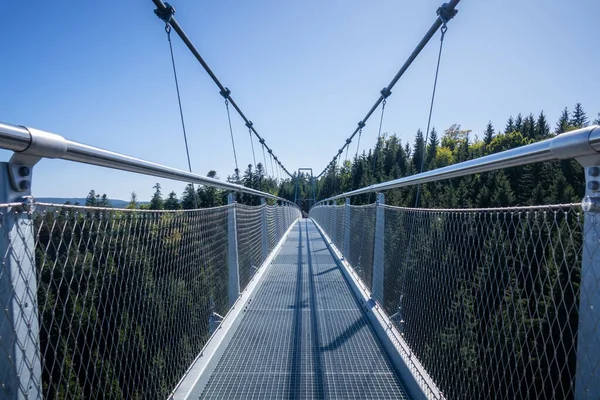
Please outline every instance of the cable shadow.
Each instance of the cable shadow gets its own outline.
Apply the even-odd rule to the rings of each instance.
[[[308,219],[305,223],[307,242],[308,266],[309,279],[310,299],[311,306],[310,311],[313,341],[313,368],[315,379],[316,398],[324,398],[326,393],[326,381],[322,358],[322,352],[320,349],[320,344],[319,325],[317,313],[317,302],[315,286],[315,276],[313,269],[311,246],[309,234]]]
[[[291,372],[288,385],[290,399],[298,399],[300,395],[301,379],[301,365],[302,343],[302,309],[303,304],[302,300],[303,284],[302,274],[303,254],[302,255],[303,245],[302,229],[299,225],[299,241],[297,262],[296,293],[295,304],[291,307],[295,309],[294,314],[294,320],[291,333],[292,337],[291,354]]]

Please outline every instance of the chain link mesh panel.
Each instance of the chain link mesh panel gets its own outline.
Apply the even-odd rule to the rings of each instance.
[[[33,216],[36,229],[36,262],[38,274],[38,298],[41,322],[40,337],[45,398],[166,398],[208,339],[208,321],[212,312],[227,313],[227,216],[232,208],[228,206],[204,210],[173,212],[151,212],[65,207],[38,206]]]
[[[373,254],[374,245],[375,223],[375,218],[376,210],[375,205],[368,205],[364,206],[350,206],[350,231],[349,252],[347,256],[348,261],[353,267],[367,286],[371,288],[372,282]]]
[[[14,349],[27,347],[22,343],[9,342],[6,334],[0,342],[4,370],[2,377],[13,376],[23,397],[33,387],[47,399],[140,399],[167,398],[209,338],[209,321],[214,312],[223,315],[228,312],[228,216],[236,208],[240,276],[248,281],[250,266],[262,264],[262,217],[264,208],[267,221],[268,246],[271,250],[300,214],[298,209],[289,206],[249,207],[236,204],[208,209],[181,211],[158,211],[128,210],[45,204],[38,203],[32,213],[17,212],[16,205],[0,205],[2,220],[0,239],[4,250],[0,275],[2,285],[8,285],[0,301],[4,313],[0,329],[14,331],[25,325],[29,330],[21,339],[40,351],[15,359]],[[32,309],[32,321],[12,318],[12,302],[21,310]],[[18,266],[19,279],[34,289],[28,291],[11,280],[13,265]],[[32,373],[28,383],[23,371],[34,371],[41,358],[41,373]],[[30,276],[25,276],[29,264]]]
[[[384,206],[385,229],[384,242],[384,308],[412,350],[446,397],[452,399],[492,398],[498,399],[529,398],[573,399],[577,358],[577,336],[582,247],[583,214],[578,204],[539,207],[475,210],[419,210]],[[356,262],[356,254],[372,254],[372,241],[358,240],[359,236],[370,236],[369,229],[374,228],[374,220],[363,215],[360,220],[372,225],[368,228],[351,221],[350,230],[351,241],[349,263]],[[332,226],[341,207],[321,206],[311,210],[311,215],[329,235],[335,236]],[[600,277],[595,277],[597,289],[600,284]]]
[[[237,210],[236,218],[237,236],[240,291],[243,291],[255,273],[262,264],[264,260],[262,253],[262,215],[265,205],[259,206],[248,206],[240,204],[236,204]]]

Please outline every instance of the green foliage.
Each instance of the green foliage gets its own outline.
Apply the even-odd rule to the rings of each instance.
[[[426,147],[422,131],[418,130],[412,146],[401,141],[395,134],[383,135],[374,150],[367,150],[342,164],[329,169],[317,182],[317,200],[389,180],[405,177],[419,172],[422,159],[426,171],[515,148],[552,137],[549,125],[543,110],[537,116],[530,112],[524,119],[520,113],[516,119],[509,118],[504,132],[496,132],[491,121],[487,125],[482,139],[471,140],[471,130],[462,129],[458,124],[451,125],[439,139],[436,129],[432,129]],[[466,205],[477,207],[495,207],[513,205],[536,205],[550,203],[567,203],[580,200],[585,184],[582,169],[576,161],[564,160],[559,162],[549,162],[508,169],[500,173],[488,173],[475,177],[467,177],[438,182],[437,187],[430,184],[422,186],[420,207],[458,207]],[[587,124],[587,118],[579,103],[570,119],[568,108],[564,109],[557,124],[556,133],[563,133],[577,128],[577,124]],[[400,191],[392,191],[386,200],[387,204],[413,207],[417,188],[408,188]],[[353,198],[353,204],[364,204],[373,202],[373,195],[362,195]],[[280,194],[293,197],[293,191],[281,187]],[[303,196],[311,189],[306,182],[303,187]]]

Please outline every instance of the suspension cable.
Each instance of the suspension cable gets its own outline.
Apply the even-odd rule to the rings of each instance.
[[[174,58],[174,54],[172,44],[170,33],[171,31],[171,27],[167,21],[165,24],[165,32],[167,33],[167,37],[169,45],[171,59],[177,96],[178,103],[181,122],[184,139],[186,153],[188,165],[189,172],[192,173],[192,169],[187,136],[185,125],[183,112],[182,108],[180,92],[178,83],[178,79],[176,71],[176,66]],[[193,182],[191,184],[194,195],[193,197],[194,201],[194,208],[197,209],[198,208],[195,190]]]
[[[358,133],[357,147],[356,150],[355,158],[358,158],[360,142],[362,134],[362,128],[361,128]]]
[[[262,145],[262,149],[264,164],[265,175],[268,175],[267,163],[266,162],[265,149],[264,142]]]
[[[445,22],[444,23],[441,28],[441,33],[440,44],[437,63],[433,87],[429,113],[426,133],[421,160],[420,170],[419,173],[422,173],[424,168],[424,163],[426,155],[428,137],[430,132],[430,126],[435,98],[437,84],[439,72],[440,63],[441,59],[444,40],[445,35],[448,29]],[[418,184],[415,202],[415,208],[417,208],[419,203],[420,198],[421,184]]]
[[[233,152],[235,164],[236,169],[239,170],[235,145],[234,137],[233,133],[229,107],[229,101],[226,98],[225,101],[226,108],[228,121]]]
[[[275,173],[274,167],[273,166],[273,162],[272,153],[269,148],[269,152],[271,167],[272,177],[274,177]]]
[[[252,123],[250,120],[246,125],[248,128],[248,130],[250,138],[252,153],[255,171],[256,171],[257,166],[256,161],[254,147],[253,142],[252,127]]]
[[[379,127],[377,141],[374,153],[373,168],[372,173],[373,177],[375,176],[376,162],[377,164],[378,149],[379,143],[381,138],[382,124],[384,116],[386,102],[385,98],[382,103],[381,113]]]

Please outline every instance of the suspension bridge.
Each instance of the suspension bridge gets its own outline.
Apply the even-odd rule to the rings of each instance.
[[[442,4],[430,29],[325,169],[314,177],[312,168],[300,168],[292,175],[199,53],[174,17],[175,9],[161,0],[152,0],[167,32],[189,169],[185,171],[74,141],[52,132],[0,122],[0,147],[14,153],[3,165],[0,192],[0,305],[0,398],[13,399],[123,398],[216,399],[442,399],[509,398],[600,399],[600,234],[597,227],[600,208],[600,126],[592,125],[520,147],[424,172],[423,164],[415,174],[317,200],[315,184],[337,167],[374,112],[380,108],[379,138],[387,100],[395,85],[433,36],[442,33],[425,140],[429,134],[444,38],[460,0]],[[258,140],[265,168],[270,164],[272,176],[295,178],[294,200],[193,173],[170,35],[175,31],[215,83],[225,102],[236,169],[239,176],[230,107],[242,118],[250,137]],[[55,158],[218,189],[227,194],[227,205],[187,210],[122,209],[43,203],[31,197],[34,165],[43,158]],[[576,160],[584,169],[586,188],[581,203],[501,208],[419,209],[420,186],[424,184],[554,160]],[[401,188],[417,188],[414,208],[386,205],[386,192]],[[309,176],[309,216],[301,215],[300,176]],[[377,197],[368,205],[353,204],[353,199],[372,194]],[[260,201],[245,205],[242,195]],[[251,141],[254,166],[258,156]]]

